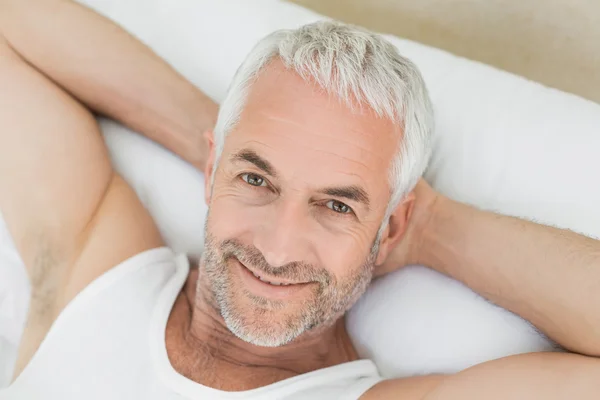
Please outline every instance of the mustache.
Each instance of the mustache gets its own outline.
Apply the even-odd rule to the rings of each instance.
[[[235,258],[244,265],[251,266],[255,271],[264,273],[271,276],[298,282],[319,282],[324,286],[328,286],[334,282],[334,278],[329,272],[324,269],[316,267],[312,264],[300,261],[289,262],[281,266],[273,266],[267,262],[260,250],[253,246],[245,245],[234,239],[227,239],[222,242],[220,246],[223,260],[227,261],[232,258]]]

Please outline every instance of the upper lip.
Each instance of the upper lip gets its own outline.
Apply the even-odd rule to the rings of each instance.
[[[307,282],[295,282],[284,279],[279,278],[275,278],[267,275],[264,272],[260,271],[256,271],[253,269],[249,267],[238,259],[236,258],[237,261],[244,267],[250,271],[250,272],[266,281],[273,283],[287,285],[309,283]]]

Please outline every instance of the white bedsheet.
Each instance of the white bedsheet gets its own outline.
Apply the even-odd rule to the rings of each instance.
[[[437,189],[454,198],[486,208],[568,228],[594,236],[600,236],[600,106],[572,95],[550,89],[516,76],[414,42],[390,37],[403,54],[414,60],[423,72],[433,100],[436,113],[437,133],[433,159],[426,177]],[[361,355],[373,358],[385,376],[405,376],[428,373],[457,371],[483,361],[515,353],[553,349],[553,345],[523,320],[490,304],[463,286],[424,267],[415,266],[400,271],[377,281],[349,315],[349,329]],[[259,38],[275,29],[294,27],[323,17],[297,6],[274,0],[84,0],[87,4],[117,21],[149,45],[189,79],[218,101],[223,98],[228,84],[241,60]],[[168,152],[113,122],[103,120],[102,125],[115,165],[132,184],[157,221],[168,242],[177,250],[200,253],[204,214],[202,176]],[[0,339],[0,366],[9,364],[22,325],[27,295],[27,284],[18,258],[7,236],[0,227]]]

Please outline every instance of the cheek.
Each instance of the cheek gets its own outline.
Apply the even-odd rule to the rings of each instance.
[[[208,226],[211,233],[222,240],[232,238],[242,239],[243,236],[258,229],[264,219],[265,207],[259,207],[249,203],[248,196],[243,197],[238,189],[229,187],[217,187],[216,184],[209,208],[209,215]]]
[[[356,272],[365,262],[369,254],[375,234],[375,225],[369,223],[362,225],[336,221],[327,217],[317,217],[309,212],[293,221],[293,232],[281,227],[277,207],[272,203],[242,192],[234,187],[215,185],[215,190],[211,199],[208,226],[211,235],[221,240],[234,238],[248,244],[255,243],[256,238],[262,239],[261,242],[276,243],[280,235],[290,235],[293,240],[293,251],[295,259],[325,268],[340,281]],[[290,244],[283,241],[283,245]]]
[[[323,261],[323,265],[340,281],[354,274],[358,269],[362,267],[370,253],[372,240],[366,232],[349,231],[342,235],[338,234],[323,239],[319,245],[319,252]]]

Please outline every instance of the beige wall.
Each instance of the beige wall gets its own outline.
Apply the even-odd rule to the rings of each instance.
[[[456,54],[487,63],[557,88],[600,102],[600,0],[291,0],[321,13],[349,22],[359,24],[378,31],[390,33],[451,51]]]

